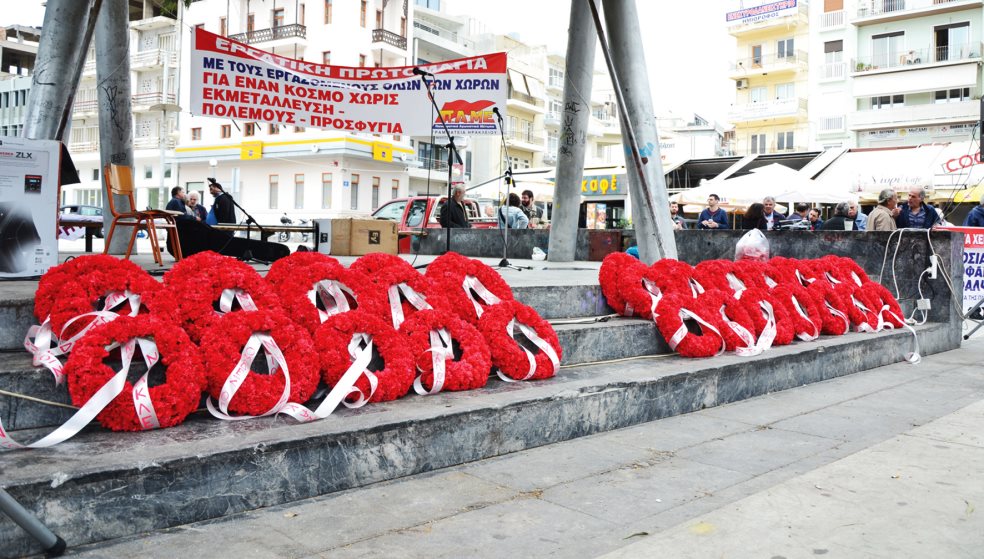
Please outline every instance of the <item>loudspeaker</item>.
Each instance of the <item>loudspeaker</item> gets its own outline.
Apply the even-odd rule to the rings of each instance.
[[[15,206],[11,203],[0,203],[0,272],[9,273],[19,273],[28,269],[31,265],[37,248],[40,244],[41,239],[36,226],[29,211]]]

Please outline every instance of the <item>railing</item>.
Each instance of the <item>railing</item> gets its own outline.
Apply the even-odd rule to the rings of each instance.
[[[155,92],[142,93],[131,96],[131,105],[134,107],[147,107],[159,104],[167,103],[168,104],[176,104],[176,96],[170,93],[166,95],[160,91]]]
[[[159,148],[163,139],[158,136],[148,136],[146,137],[139,137],[134,139],[133,144],[133,148],[140,149]],[[165,147],[169,149],[175,147],[176,143],[174,139],[168,138],[163,140]]]
[[[544,136],[536,134],[531,131],[511,130],[507,130],[505,133],[506,140],[516,141],[536,145],[545,145],[546,139]]]
[[[787,116],[795,116],[800,110],[805,111],[807,107],[807,100],[804,98],[790,98],[764,102],[752,103],[736,106],[729,114],[729,120],[734,121],[748,121]]]
[[[946,62],[977,59],[981,58],[982,48],[982,43],[969,43],[971,44],[922,48],[865,57],[860,57],[852,61],[852,68],[855,73],[860,73],[883,69],[892,68],[918,66]]]
[[[542,99],[538,99],[532,96],[518,92],[514,90],[510,92],[509,98],[515,100],[520,101],[534,106],[541,107],[544,105],[544,101]]]
[[[862,18],[890,14],[898,14],[915,11],[936,6],[962,1],[964,0],[860,0],[857,11],[857,17]]]
[[[430,158],[425,157],[418,160],[423,164],[418,169],[425,170],[431,170],[447,172],[448,168],[448,164],[446,159]]]
[[[546,164],[553,164],[557,162],[556,147],[553,149],[549,149],[543,156],[543,162]]]
[[[415,28],[439,37],[453,42],[457,42],[458,34],[457,32],[451,31],[430,23],[425,23],[418,21],[414,21],[413,24]]]
[[[136,53],[130,57],[130,63],[131,67],[146,67],[163,65],[165,62],[170,65],[175,65],[177,62],[177,54],[174,52],[168,52],[161,49],[153,49]]]
[[[264,29],[229,36],[230,39],[244,43],[249,44],[291,38],[306,38],[306,26],[299,24],[290,24]]]
[[[845,10],[836,10],[838,11],[825,12],[821,15],[819,27],[821,31],[842,27],[845,23]]]
[[[821,117],[818,122],[818,132],[822,134],[825,133],[836,133],[845,131],[845,125],[846,119],[845,115],[836,115],[838,116]]]
[[[979,107],[978,102],[974,100],[945,103],[930,103],[915,105],[907,105],[888,108],[863,110],[852,113],[849,124],[853,128],[877,128],[890,125],[896,127],[903,123],[910,125],[929,125],[943,121],[966,120],[977,120]]]
[[[771,67],[782,64],[789,64],[806,63],[808,60],[808,55],[806,51],[799,50],[782,56],[774,54],[770,54],[757,57],[751,57],[737,60],[731,64],[731,71],[743,70],[749,71],[757,71],[767,67]]]
[[[560,124],[561,120],[561,117],[559,113],[551,112],[545,115],[544,122],[547,125],[552,125],[556,126]]]
[[[847,73],[847,65],[843,62],[836,62],[832,63],[828,63],[821,66],[820,79],[828,80],[831,79],[843,79]]]
[[[81,141],[79,142],[71,142],[69,146],[69,150],[74,153],[94,152],[99,150],[99,141]]]
[[[407,45],[407,38],[400,35],[384,29],[374,29],[372,32],[372,42],[377,43],[381,42],[406,51]]]

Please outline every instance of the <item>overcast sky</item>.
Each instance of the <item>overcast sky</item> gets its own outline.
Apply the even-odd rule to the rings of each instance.
[[[687,2],[670,2],[659,0],[636,0],[643,32],[643,47],[648,67],[655,111],[659,114],[669,110],[679,113],[696,112],[707,118],[723,121],[735,96],[734,83],[725,77],[728,64],[735,56],[734,39],[726,33],[725,14],[734,0],[694,0]],[[445,0],[448,14],[469,15],[485,21],[489,31],[503,34],[516,33],[528,44],[546,44],[552,52],[565,54],[571,2],[566,0]],[[43,23],[44,10],[40,0],[16,0],[16,9],[0,10],[0,25],[21,24],[39,26]],[[604,60],[600,53],[596,55],[596,66],[604,69]],[[13,5],[15,0],[4,0]]]

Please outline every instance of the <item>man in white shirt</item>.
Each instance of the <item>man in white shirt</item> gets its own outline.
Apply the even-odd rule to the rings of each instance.
[[[764,198],[763,203],[763,217],[767,224],[767,230],[773,230],[778,223],[786,218],[784,214],[774,211],[775,205],[775,200],[773,197],[769,196]]]

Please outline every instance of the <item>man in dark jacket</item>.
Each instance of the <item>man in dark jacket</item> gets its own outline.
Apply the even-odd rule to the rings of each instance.
[[[172,198],[165,207],[166,210],[181,213],[175,216],[176,219],[195,219],[186,211],[185,197],[186,197],[182,187],[176,186],[171,189]]]
[[[231,195],[224,192],[222,185],[216,182],[213,178],[209,178],[209,190],[214,199],[212,210],[218,224],[236,224],[235,209]]]
[[[982,197],[980,204],[972,209],[963,222],[963,226],[968,227],[984,227],[984,197]]]
[[[940,221],[939,215],[933,207],[926,204],[924,200],[925,196],[925,190],[921,187],[913,187],[909,190],[908,199],[908,203],[902,206],[899,214],[896,218],[896,223],[899,228],[918,228],[929,229],[937,225]]]
[[[464,205],[465,189],[463,185],[455,185],[452,195],[452,199],[443,205],[440,210],[439,221],[442,227],[459,228],[470,228],[471,224],[468,220]]]
[[[846,224],[851,226],[848,230],[859,230],[856,221],[852,220],[848,217],[849,207],[849,202],[842,202],[835,205],[834,216],[823,222],[819,230],[828,231],[844,231]]]

